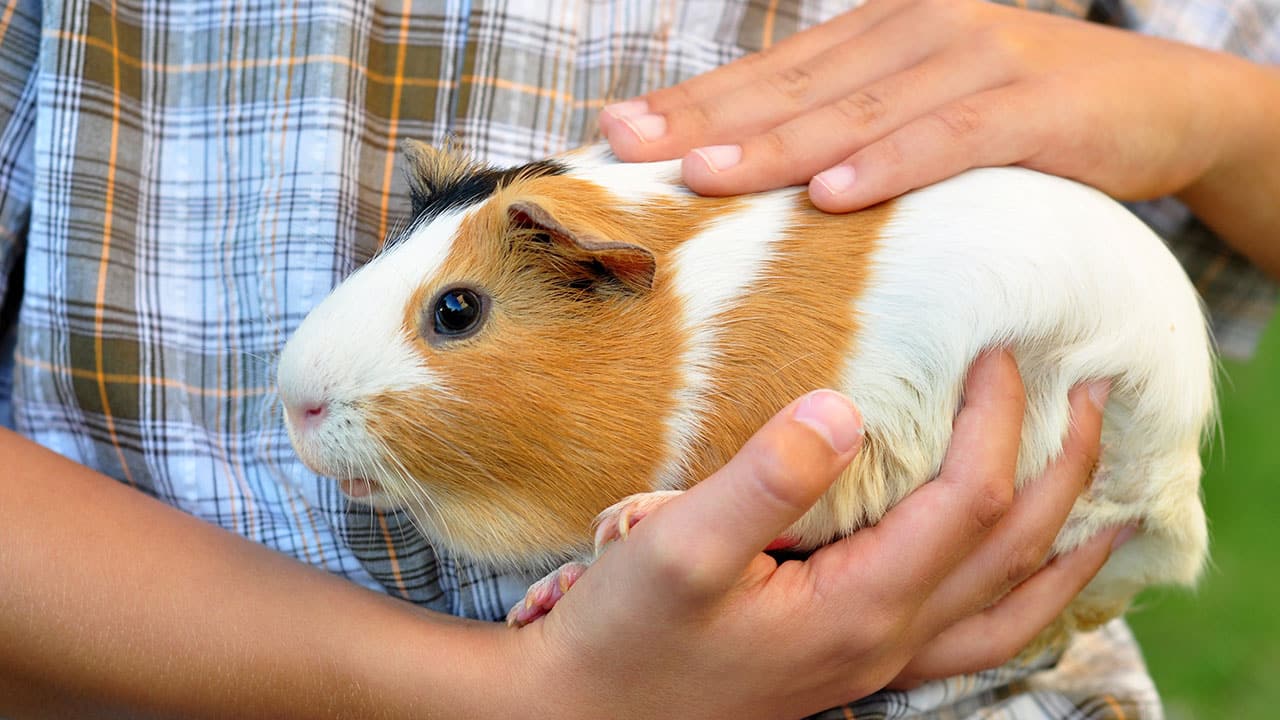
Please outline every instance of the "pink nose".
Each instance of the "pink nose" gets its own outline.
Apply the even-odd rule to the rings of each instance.
[[[327,402],[323,401],[308,400],[295,404],[286,404],[286,410],[294,426],[299,429],[305,429],[313,427],[321,423],[327,414]]]

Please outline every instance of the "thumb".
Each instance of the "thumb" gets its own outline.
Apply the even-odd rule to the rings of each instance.
[[[826,491],[861,448],[863,433],[861,416],[848,398],[831,390],[817,390],[791,403],[764,425],[725,466],[636,526],[645,538],[646,547],[637,562],[654,582],[691,600],[705,599],[721,595],[737,582],[750,562],[775,538],[802,516]]]

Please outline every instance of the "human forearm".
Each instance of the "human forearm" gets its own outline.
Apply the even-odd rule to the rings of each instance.
[[[1206,68],[1222,109],[1222,145],[1216,162],[1195,182],[1179,193],[1179,197],[1209,226],[1244,255],[1274,276],[1280,277],[1280,124],[1280,69],[1255,64],[1222,54],[1215,64]]]
[[[502,628],[444,618],[364,590],[191,517],[0,429],[0,457],[5,458],[0,499],[0,717],[99,716],[227,717],[475,717],[494,696],[485,686],[501,683],[501,673],[494,671]]]

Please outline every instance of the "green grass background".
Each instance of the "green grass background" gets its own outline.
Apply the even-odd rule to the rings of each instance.
[[[1273,319],[1255,358],[1246,363],[1226,361],[1220,385],[1224,442],[1215,442],[1205,455],[1204,493],[1212,539],[1212,564],[1196,591],[1148,590],[1129,617],[1172,720],[1270,720],[1280,718],[1280,572],[1280,433],[1280,321]]]

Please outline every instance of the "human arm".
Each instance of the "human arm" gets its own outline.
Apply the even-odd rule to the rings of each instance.
[[[821,551],[804,563],[775,564],[759,550],[821,493],[857,449],[837,453],[787,407],[722,470],[647,520],[592,567],[549,617],[523,630],[447,618],[363,590],[181,513],[7,432],[0,432],[0,453],[7,462],[0,489],[0,713],[9,717],[142,715],[196,717],[480,717],[521,713],[563,717],[606,713],[625,702],[639,716],[667,717],[675,705],[687,716],[721,717],[739,705],[756,714],[795,714],[858,697],[896,679],[898,685],[988,666],[1011,655],[1055,615],[1105,560],[1114,531],[1063,557],[1006,596],[1004,592],[1038,568],[1096,457],[1100,412],[1081,389],[1071,395],[1076,426],[1062,460],[1014,501],[1011,472],[1024,398],[1010,357],[994,354],[975,366],[944,475],[891,511],[882,524]],[[857,432],[857,418],[828,418],[836,433]],[[980,652],[954,644],[975,631],[985,637]],[[785,656],[742,651],[761,647],[787,648]],[[751,661],[731,676],[723,671],[742,659]],[[707,525],[711,510],[726,523]]]
[[[1280,134],[1273,119],[1280,113],[1280,70],[1228,55],[1108,27],[971,0],[879,0],[789,38],[768,49],[687,82],[614,107],[601,115],[601,127],[624,161],[684,157],[684,179],[695,191],[719,195],[808,182],[813,203],[833,213],[854,210],[977,166],[1016,164],[1077,179],[1127,201],[1175,194],[1226,240],[1272,274],[1280,273]]]
[[[299,717],[405,717],[452,711],[459,717],[480,717],[502,676],[496,638],[501,628],[436,615],[361,588],[185,514],[1,429],[0,456],[5,458],[0,497],[0,717]]]

